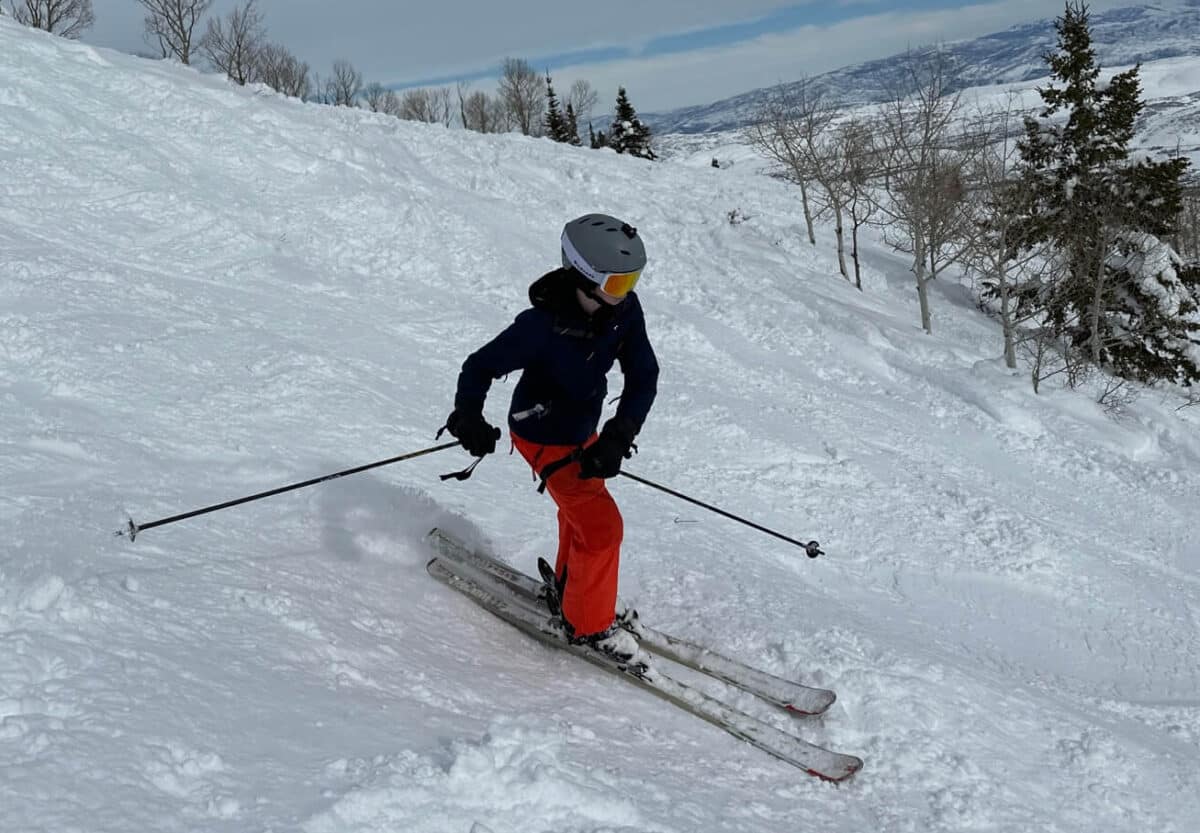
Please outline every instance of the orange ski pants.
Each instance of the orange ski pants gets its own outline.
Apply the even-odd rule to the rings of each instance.
[[[619,551],[623,536],[623,520],[615,503],[601,478],[579,479],[580,464],[576,461],[554,473],[547,481],[547,490],[558,508],[559,538],[555,569],[559,581],[566,580],[561,599],[563,616],[579,636],[601,632],[613,624],[618,585]],[[545,445],[525,440],[514,433],[511,437],[516,448],[537,473],[546,466],[567,456],[579,446],[572,445]],[[585,445],[595,441],[594,434]]]

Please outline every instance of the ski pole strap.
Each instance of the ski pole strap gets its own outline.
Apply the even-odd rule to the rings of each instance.
[[[467,468],[459,471],[440,475],[440,479],[444,481],[452,479],[462,481],[469,479],[474,470],[484,458],[480,457],[474,460]]]
[[[579,447],[564,457],[545,466],[538,474],[540,481],[537,491],[540,495],[545,492],[549,478],[563,468],[579,460],[582,454],[582,447]]]
[[[466,468],[462,470],[441,475],[440,478],[443,482],[452,479],[459,481],[464,481],[469,479],[474,470],[482,460],[484,456],[480,456],[471,464]],[[449,423],[440,428],[435,436],[435,439],[440,439],[443,433],[449,430]],[[499,439],[501,435],[500,428],[495,428],[495,439]],[[451,445],[457,445],[462,443],[455,443]]]

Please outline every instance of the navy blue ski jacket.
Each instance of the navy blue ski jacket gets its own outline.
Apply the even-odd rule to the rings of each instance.
[[[532,307],[520,313],[511,325],[465,360],[458,381],[454,408],[465,413],[480,413],[493,380],[519,369],[523,371],[514,391],[508,415],[509,428],[517,435],[535,443],[570,445],[583,443],[597,428],[607,393],[607,372],[619,361],[625,383],[614,418],[622,421],[632,436],[640,430],[656,395],[659,366],[646,333],[644,315],[636,294],[631,292],[620,305],[601,310],[591,319],[581,307],[575,293],[578,278],[572,269],[558,269],[543,276],[528,289]]]

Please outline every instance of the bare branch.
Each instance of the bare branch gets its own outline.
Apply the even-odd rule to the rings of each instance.
[[[308,98],[312,92],[312,83],[309,77],[309,64],[300,61],[285,48],[279,45],[267,44],[258,49],[255,73],[256,78],[282,94],[303,99]]]
[[[327,104],[350,107],[357,106],[357,99],[363,88],[363,77],[348,60],[338,59],[333,66],[333,74],[325,83],[324,97]]]
[[[246,0],[244,5],[231,11],[226,19],[209,19],[206,32],[199,44],[214,68],[223,72],[232,80],[241,85],[257,80],[258,54],[265,44],[265,29],[261,15],[256,7],[256,0]]]
[[[822,92],[806,78],[786,86],[781,84],[768,91],[751,124],[743,132],[744,140],[777,165],[779,174],[800,187],[802,203],[810,245],[816,245],[816,241],[808,189],[815,176],[815,164],[808,147],[828,126],[834,114],[824,102]]]
[[[566,100],[574,110],[578,123],[584,123],[589,122],[598,99],[598,93],[587,80],[579,79],[573,82],[567,95]]]
[[[408,120],[448,126],[452,118],[452,112],[449,88],[426,89],[425,88],[407,90],[400,96],[400,118]]]
[[[545,102],[545,92],[541,75],[525,59],[505,58],[502,64],[498,88],[498,95],[523,135],[535,135],[540,130]]]
[[[482,91],[476,91],[466,95],[460,89],[460,106],[464,128],[483,133],[503,132],[509,129],[511,124],[508,120],[507,109],[499,99],[492,98]]]
[[[14,19],[19,23],[71,39],[76,39],[95,23],[91,0],[19,0],[12,0],[12,11]]]
[[[950,93],[952,69],[949,56],[939,49],[926,54],[908,53],[901,81],[890,83],[890,98],[879,109],[877,124],[886,153],[885,188],[889,198],[879,206],[890,221],[889,226],[903,235],[886,237],[894,248],[914,255],[913,269],[921,308],[922,327],[932,333],[932,319],[927,284],[959,256],[952,244],[963,221],[961,207],[964,190],[961,171],[963,160],[951,141],[953,123],[959,108],[959,96]]]
[[[190,64],[193,50],[193,34],[202,17],[214,0],[136,0],[146,11],[144,22],[146,36],[156,41],[163,57],[174,57],[186,64]]]

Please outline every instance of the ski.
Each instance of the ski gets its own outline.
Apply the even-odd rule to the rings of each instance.
[[[526,634],[554,647],[570,652],[609,672],[621,677],[761,750],[813,776],[830,781],[841,781],[851,776],[863,766],[861,759],[822,748],[775,728],[673,678],[651,663],[623,664],[587,646],[569,642],[554,619],[522,602],[522,595],[504,582],[481,573],[464,570],[455,562],[435,557],[428,562],[427,570],[434,578],[466,596],[483,608]]]
[[[643,649],[699,671],[752,694],[769,703],[801,716],[819,715],[827,710],[836,699],[835,693],[825,689],[810,687],[775,676],[691,642],[659,631],[641,622],[637,634]],[[472,567],[497,578],[538,605],[544,607],[544,583],[488,555],[475,552],[443,530],[434,527],[427,536],[435,552],[447,559]]]

